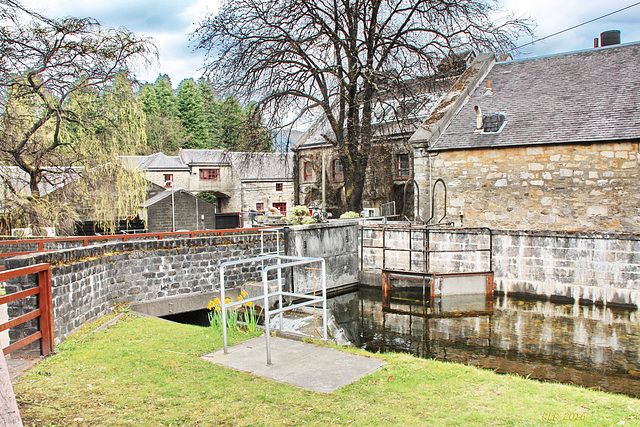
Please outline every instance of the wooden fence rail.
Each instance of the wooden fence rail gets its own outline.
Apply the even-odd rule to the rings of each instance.
[[[255,232],[265,229],[265,227],[257,228],[242,228],[211,230],[189,231],[168,232],[160,233],[146,233],[125,235],[121,234],[115,235],[89,236],[58,237],[46,238],[32,238],[0,241],[0,247],[7,245],[17,245],[38,244],[38,251],[6,253],[8,254],[0,254],[0,257],[5,257],[44,251],[44,243],[69,242],[82,242],[82,246],[88,246],[90,241],[116,240],[126,242],[130,240],[153,239],[161,240],[168,237],[188,236],[188,238],[194,238],[198,236],[216,235],[221,236],[228,234],[244,234],[248,232]]]
[[[0,325],[0,332],[24,323],[35,318],[39,318],[39,331],[8,346],[3,349],[3,354],[6,355],[27,345],[39,339],[40,341],[42,355],[46,356],[53,353],[54,347],[53,314],[51,287],[51,272],[49,264],[45,263],[0,272],[0,283],[13,278],[24,276],[31,274],[37,274],[37,286],[33,288],[2,296],[0,296],[0,305],[6,304],[15,301],[35,295],[38,295],[38,308],[30,312],[1,324]]]

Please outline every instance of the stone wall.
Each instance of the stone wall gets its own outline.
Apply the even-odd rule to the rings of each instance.
[[[215,229],[215,205],[204,200],[200,199],[189,193],[180,191],[174,193],[175,211],[175,230],[200,230]],[[169,196],[148,207],[146,215],[147,228],[150,233],[169,232],[173,231],[172,224],[174,212],[172,210],[172,198]]]
[[[286,210],[289,211],[294,205],[294,184],[292,180],[282,180],[280,181],[247,181],[242,183],[243,193],[243,211],[246,212],[250,210],[257,210],[257,203],[262,203],[264,209],[268,209],[269,207],[273,207],[273,203],[286,203]],[[276,191],[276,184],[282,184],[282,191]]]
[[[310,257],[323,257],[326,262],[327,275],[326,279],[328,288],[354,283],[358,281],[359,260],[358,253],[359,248],[358,235],[358,221],[331,221],[330,223],[299,226],[288,228],[285,232],[286,254],[290,255]],[[312,292],[314,287],[314,271],[304,268],[321,268],[320,264],[299,267],[295,268],[293,274],[293,290],[297,293]],[[317,290],[321,289],[321,276],[319,271],[315,271],[315,286]]]
[[[430,183],[441,177],[446,183],[448,194],[447,220],[459,224],[462,212],[465,226],[485,226],[494,228],[578,231],[589,230],[628,232],[640,232],[640,204],[638,156],[638,143],[612,143],[605,144],[521,147],[440,152],[430,155],[415,155],[415,178],[420,188],[420,215],[429,219]],[[443,212],[443,188],[437,187],[436,192],[438,218]]]
[[[635,234],[574,232],[542,232],[518,230],[493,230],[490,247],[487,234],[482,230],[472,230],[467,233],[460,230],[430,232],[429,246],[432,251],[429,262],[429,273],[448,273],[486,271],[490,268],[486,252],[476,250],[492,247],[492,266],[497,291],[505,293],[535,295],[547,298],[610,305],[621,304],[640,307],[640,236]],[[385,268],[412,271],[425,271],[422,255],[423,243],[420,232],[397,231],[386,234]],[[382,230],[364,229],[363,233],[362,268],[374,273],[361,275],[361,280],[372,285],[379,285],[375,280],[378,271],[382,266],[382,248],[366,248],[366,246],[382,246]],[[410,235],[414,251],[409,268],[409,251],[394,250],[399,248],[408,249]],[[458,250],[469,250],[469,252],[454,252]]]
[[[219,289],[219,267],[222,262],[260,255],[261,247],[259,234],[167,240],[112,243],[45,253],[21,256],[6,260],[7,269],[47,262],[52,265],[52,293],[55,337],[58,342],[88,321],[104,314],[118,303],[137,303],[192,294],[206,294]],[[230,271],[226,277],[228,287],[239,287],[247,281],[261,280],[258,266],[255,262]],[[9,305],[9,317],[14,318],[32,309],[36,298],[32,298]],[[12,293],[34,285],[35,276],[19,278],[6,283],[7,292]],[[33,321],[22,329],[15,328],[10,331],[12,343],[32,332],[36,325]],[[276,244],[275,238],[266,236],[265,251],[273,251]],[[209,299],[204,297],[200,309],[207,305]]]

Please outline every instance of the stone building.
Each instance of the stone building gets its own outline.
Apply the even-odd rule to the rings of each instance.
[[[396,210],[401,216],[413,214],[413,187],[408,188],[407,205],[405,209],[405,186],[413,177],[413,152],[408,140],[422,122],[450,89],[475,56],[474,52],[464,52],[447,58],[441,62],[435,75],[402,82],[398,88],[381,89],[376,104],[373,123],[374,139],[369,151],[369,163],[367,167],[363,197],[363,208],[367,216],[379,215],[381,203],[395,202]],[[344,184],[345,171],[335,145],[335,134],[324,116],[298,139],[292,148],[296,156],[295,162],[297,170],[294,174],[296,193],[296,204],[303,204],[314,210],[322,209],[322,165],[324,156],[325,191],[326,209],[336,217],[343,212],[346,202]]]
[[[168,188],[172,186],[193,194],[208,193],[216,196],[216,212],[235,212],[262,211],[272,206],[285,213],[293,205],[293,156],[289,153],[258,153],[230,152],[223,150],[211,150],[181,149],[177,156],[168,156],[160,152],[149,156],[122,156],[122,160],[129,168],[143,171],[147,179],[154,183]]]
[[[493,54],[480,55],[460,81],[411,138],[415,159],[413,165],[421,196],[419,213],[423,220],[435,215],[438,220],[443,212],[443,190],[435,181],[441,179],[445,182],[448,199],[447,221],[465,225],[515,229],[586,230],[640,232],[640,182],[638,156],[640,144],[640,42],[530,59],[502,61]],[[427,201],[434,187],[435,213]]]
[[[215,228],[215,206],[211,203],[201,199],[182,189],[169,188],[151,197],[140,205],[139,218],[144,221],[148,232],[153,233],[187,230],[206,230]]]

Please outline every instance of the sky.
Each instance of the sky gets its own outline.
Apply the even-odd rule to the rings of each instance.
[[[196,28],[198,23],[209,13],[216,13],[220,4],[219,0],[63,0],[22,0],[23,5],[50,17],[74,16],[79,17],[92,17],[109,27],[124,27],[138,35],[153,37],[159,50],[160,57],[158,66],[137,72],[136,76],[143,81],[154,82],[159,74],[168,74],[175,89],[181,80],[192,77],[196,79],[201,76],[204,57],[202,52],[194,52],[188,37]],[[535,38],[543,37],[590,20],[638,2],[638,0],[611,0],[607,1],[575,0],[499,0],[504,9],[512,11],[518,16],[532,19],[536,23]],[[512,55],[517,59],[593,48],[593,39],[604,31],[614,29],[621,30],[621,43],[640,41],[640,4],[626,10],[524,48]],[[531,37],[517,41],[518,46],[532,41]]]

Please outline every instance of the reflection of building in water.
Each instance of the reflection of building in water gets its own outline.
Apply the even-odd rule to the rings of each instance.
[[[469,364],[505,373],[515,373],[537,379],[570,383],[640,397],[640,325],[637,312],[615,311],[608,308],[561,305],[540,301],[519,301],[505,298],[497,299],[493,306],[484,299],[474,301],[440,299],[439,305],[430,306],[429,301],[397,294],[388,304],[384,304],[380,289],[360,288],[360,334],[365,348],[372,351],[397,351],[408,352],[424,357]],[[456,312],[456,305],[462,310]]]

